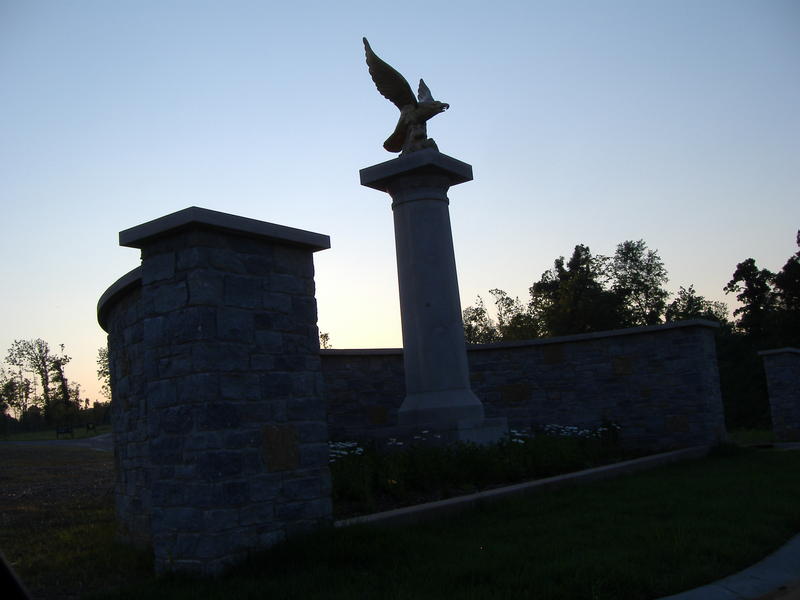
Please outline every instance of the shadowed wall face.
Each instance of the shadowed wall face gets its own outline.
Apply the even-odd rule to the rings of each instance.
[[[484,404],[488,417],[507,417],[511,428],[526,428],[553,424],[595,428],[608,420],[621,426],[620,439],[625,446],[651,450],[714,443],[725,435],[724,415],[720,393],[713,324],[701,320],[675,324],[524,342],[476,346],[468,349],[472,388]],[[402,350],[327,350],[321,351],[331,438],[379,437],[397,425],[397,412],[405,393],[402,377]]]
[[[227,221],[216,225],[220,213],[200,212],[209,222],[175,224],[171,214],[155,236],[148,230],[126,243],[142,249],[142,267],[100,305],[101,322],[109,333],[113,397],[112,408],[117,466],[117,513],[126,538],[153,544],[157,571],[217,572],[255,548],[267,547],[294,533],[304,531],[328,521],[331,515],[327,428],[318,350],[312,252],[321,248],[235,228]]]
[[[800,441],[800,349],[794,348],[784,348],[776,350],[761,352],[766,375],[773,429],[777,441]]]

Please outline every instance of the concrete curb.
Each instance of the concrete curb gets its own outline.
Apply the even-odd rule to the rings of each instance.
[[[390,526],[410,524],[459,513],[484,503],[522,495],[531,494],[576,484],[608,479],[678,461],[700,458],[708,454],[710,446],[699,446],[686,449],[663,453],[576,472],[484,491],[437,501],[336,521],[333,527],[342,527],[364,524]]]

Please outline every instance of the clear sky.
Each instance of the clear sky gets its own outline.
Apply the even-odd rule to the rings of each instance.
[[[618,242],[641,238],[662,257],[670,273],[670,290],[692,284],[709,299],[733,301],[721,291],[739,261],[752,256],[760,266],[778,270],[795,250],[794,237],[800,225],[800,4],[797,0],[463,1],[282,2],[133,0],[1,0],[0,7],[0,255],[2,259],[0,354],[16,339],[43,337],[53,346],[63,342],[73,359],[66,373],[96,399],[95,356],[106,337],[94,318],[97,299],[113,281],[140,263],[137,250],[117,246],[119,230],[194,205],[331,235],[332,249],[316,254],[319,323],[336,348],[400,346],[401,340],[390,199],[359,184],[358,169],[392,158],[380,145],[396,125],[397,109],[378,94],[367,72],[361,37],[367,35],[376,53],[404,74],[415,89],[420,76],[451,109],[428,123],[441,151],[473,165],[475,180],[449,191],[462,306],[496,286],[524,299],[531,283],[580,242],[596,253],[612,254]]]

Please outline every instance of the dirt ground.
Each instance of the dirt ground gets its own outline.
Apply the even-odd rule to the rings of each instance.
[[[17,574],[34,598],[76,598],[99,581],[97,565],[86,564],[97,548],[98,538],[104,531],[106,538],[113,524],[113,455],[109,452],[101,452],[79,444],[0,443],[0,548],[6,561]]]

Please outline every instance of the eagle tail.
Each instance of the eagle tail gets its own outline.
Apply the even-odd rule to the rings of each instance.
[[[397,127],[391,135],[386,140],[383,145],[384,149],[390,152],[401,152],[405,141],[406,129],[401,123],[398,123]]]

